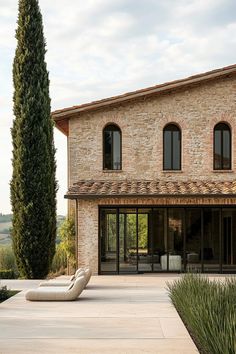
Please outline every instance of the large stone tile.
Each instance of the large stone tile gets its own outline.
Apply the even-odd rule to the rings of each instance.
[[[50,354],[54,353],[59,354],[117,354],[190,354],[198,354],[197,350],[190,340],[186,339],[180,339],[176,340],[170,339],[145,340],[141,339],[130,340],[128,339],[120,340],[108,339],[107,341],[94,339],[89,340],[71,339],[36,339],[32,340],[24,339],[14,339],[10,341],[4,340],[0,340],[1,354]]]
[[[178,317],[174,318],[160,318],[160,322],[164,335],[165,338],[190,338],[189,334],[180,318]]]
[[[48,302],[40,303],[36,308],[35,303],[26,302],[23,305],[19,303],[2,304],[1,309],[1,318],[42,318],[54,317],[59,319],[62,317],[105,317],[133,317],[137,318],[148,317],[155,317],[159,318],[172,317],[176,317],[177,315],[175,308],[169,303],[158,303],[153,306],[153,303],[146,303],[142,304],[138,303],[122,303],[122,307],[120,303],[103,303],[98,305],[97,303],[88,301],[85,306],[84,302],[77,301],[73,302],[69,302],[65,305],[61,306],[61,303],[54,303]]]
[[[19,318],[9,319],[5,318],[3,323],[0,324],[0,339],[7,338],[56,338],[95,338],[99,339],[114,338],[163,338],[163,333],[161,328],[159,319],[153,318],[143,318],[138,320],[135,318],[61,318],[59,321],[58,318],[30,319],[23,319]]]

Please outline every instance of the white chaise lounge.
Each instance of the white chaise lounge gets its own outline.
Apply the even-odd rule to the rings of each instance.
[[[61,280],[59,279],[42,282],[38,285],[41,287],[56,287],[68,286],[80,276],[83,275],[85,276],[85,288],[88,283],[91,277],[92,273],[90,268],[89,267],[87,268],[79,268],[73,276],[68,280]]]
[[[45,281],[41,282],[39,285],[40,287],[51,286],[57,286],[62,287],[71,285],[79,276],[85,275],[85,271],[81,268],[79,268],[75,273],[75,274],[71,276],[71,278],[67,280],[68,279],[52,279]]]
[[[68,286],[66,287],[61,286],[61,287],[58,286],[40,287],[36,289],[32,289],[27,291],[25,295],[26,299],[30,301],[72,301],[77,299],[78,297],[82,292],[84,288],[86,283],[86,279],[84,275],[80,275],[73,283],[72,281],[68,288]]]
[[[85,287],[86,287],[91,277],[92,273],[91,269],[88,267],[84,269],[85,275]]]

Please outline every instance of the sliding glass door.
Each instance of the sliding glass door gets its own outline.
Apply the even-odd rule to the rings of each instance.
[[[222,212],[222,266],[223,272],[236,272],[236,209],[230,209],[223,209]]]
[[[145,208],[141,209],[139,207],[137,215],[138,219],[137,225],[138,223],[138,271],[141,272],[151,272],[152,270],[153,257],[152,246],[151,229],[149,226],[151,219],[151,214],[152,210],[150,209]]]
[[[192,272],[198,272],[202,271],[201,252],[201,242],[203,222],[202,217],[202,210],[199,208],[188,208],[185,212],[185,226],[186,231],[185,246],[185,266],[187,271]]]
[[[203,210],[203,242],[201,252],[201,256],[203,264],[203,271],[208,273],[220,272],[221,254],[221,249],[220,245],[221,241],[220,239],[221,223],[221,210],[218,208],[209,208]]]
[[[137,236],[137,214],[135,208],[125,208],[123,209],[119,209],[119,273],[137,273],[137,244],[138,240]]]
[[[236,272],[236,209],[231,208],[211,207],[108,207],[100,208],[100,274],[129,274],[141,272],[178,272],[187,271],[211,273],[226,272]]]
[[[118,270],[117,263],[118,259],[117,254],[117,242],[118,238],[117,225],[117,209],[102,209],[100,212],[100,236],[101,240],[100,245],[101,245],[100,254],[100,271],[103,273],[107,273],[111,272],[116,274]]]
[[[183,270],[184,250],[183,246],[184,244],[184,208],[169,208],[168,211],[168,251],[166,255],[163,259],[163,263],[162,269],[165,263],[166,265],[166,270],[173,271],[179,271]]]
[[[163,258],[167,253],[167,247],[168,249],[167,242],[167,209],[159,208],[153,208],[152,213],[152,217],[149,224],[152,232],[152,241],[153,257],[152,261],[153,265],[153,271],[164,271],[163,266],[164,265],[160,263]]]

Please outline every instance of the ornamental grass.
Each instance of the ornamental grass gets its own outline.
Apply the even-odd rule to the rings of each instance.
[[[179,280],[172,283],[168,283],[168,289],[170,298],[188,329],[201,353],[208,354],[236,354],[236,279],[232,277],[219,281],[211,281],[207,278],[198,274],[186,274]]]

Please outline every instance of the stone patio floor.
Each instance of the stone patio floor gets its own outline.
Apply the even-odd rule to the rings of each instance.
[[[166,289],[166,282],[176,279],[178,275],[155,275],[93,276],[87,287],[75,302],[30,302],[25,300],[25,289],[36,287],[40,281],[36,280],[1,280],[1,285],[6,285],[11,289],[19,289],[23,290],[15,296],[0,304],[0,354],[11,353],[42,353],[117,354],[150,353],[189,354],[198,353],[197,349],[173,306],[170,302]]]

